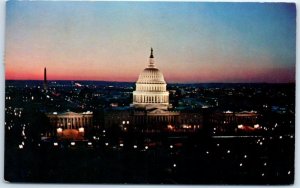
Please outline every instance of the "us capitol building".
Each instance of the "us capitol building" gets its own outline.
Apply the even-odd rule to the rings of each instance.
[[[153,50],[151,47],[151,53],[149,59],[149,63],[147,67],[142,71],[136,83],[136,89],[133,93],[133,100],[132,107],[134,108],[132,120],[134,125],[140,127],[148,129],[157,129],[166,128],[169,124],[169,128],[178,123],[179,116],[179,112],[170,111],[171,107],[172,107],[169,103],[169,93],[166,89],[167,85],[164,79],[162,72],[156,67],[153,54]]]
[[[166,89],[167,84],[166,83],[163,75],[161,72],[155,65],[153,53],[153,49],[151,47],[151,54],[149,60],[149,65],[143,71],[139,76],[139,77],[136,83],[136,89],[133,93],[133,107],[139,109],[147,109],[145,110],[160,109],[167,110],[169,107],[169,93]]]
[[[202,128],[202,115],[198,113],[184,113],[177,111],[172,111],[172,106],[169,102],[169,91],[167,91],[167,84],[161,71],[156,67],[153,54],[153,50],[151,47],[151,54],[150,52],[149,62],[147,66],[140,74],[136,83],[136,89],[133,93],[133,102],[130,111],[110,111],[105,113],[104,122],[105,127],[110,127],[114,125],[120,125],[123,130],[127,130],[128,128],[132,128],[144,131],[161,131],[165,130],[170,131],[174,131],[179,128],[190,128],[197,129]],[[192,127],[186,124],[193,124]]]

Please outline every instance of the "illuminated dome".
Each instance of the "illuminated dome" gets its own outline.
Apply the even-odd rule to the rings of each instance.
[[[136,89],[133,93],[133,105],[135,108],[152,109],[158,108],[159,109],[167,109],[169,105],[169,93],[166,89],[166,83],[163,75],[158,68],[156,68],[154,61],[153,50],[151,47],[151,54],[149,59],[149,63],[148,65],[139,76],[139,77],[136,83]]]
[[[147,67],[149,68],[145,68],[141,74],[140,73],[139,78],[137,82],[137,83],[142,84],[166,84],[163,74],[161,73],[159,69],[152,67]]]

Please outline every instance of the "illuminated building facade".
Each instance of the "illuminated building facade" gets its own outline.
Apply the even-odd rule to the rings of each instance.
[[[136,83],[136,89],[133,93],[133,107],[136,108],[149,110],[152,109],[162,109],[167,110],[169,107],[169,93],[166,89],[167,84],[166,83],[163,75],[160,71],[155,65],[153,53],[153,49],[151,47],[151,53],[149,59],[149,63],[147,67],[143,70],[138,79]]]
[[[59,113],[55,112],[46,114],[46,115],[49,119],[50,123],[50,125],[54,127],[54,131],[53,135],[56,135],[58,139],[80,140],[83,140],[86,132],[93,126],[93,112],[89,112],[89,111],[81,113],[70,112],[68,111],[69,112]]]
[[[259,125],[260,114],[255,111],[245,111],[239,112],[226,111],[222,112],[218,112],[212,113],[209,119],[210,123],[214,128],[215,133],[219,132],[220,133],[238,131],[236,130],[241,130],[252,131],[257,130],[261,128]]]
[[[142,71],[136,83],[136,89],[133,93],[133,101],[132,106],[134,109],[132,113],[132,121],[135,126],[143,129],[150,130],[164,129],[168,126],[177,126],[179,123],[179,118],[180,112],[170,111],[171,106],[169,103],[169,93],[167,90],[167,85],[164,79],[162,72],[156,67],[153,54],[153,50],[151,47],[151,53],[149,59],[149,63],[147,67]]]

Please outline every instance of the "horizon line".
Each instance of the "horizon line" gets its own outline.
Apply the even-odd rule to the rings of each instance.
[[[167,84],[296,84],[296,82],[167,82]],[[134,83],[137,81],[118,81],[100,80],[87,80],[65,79],[59,80],[55,79],[57,80],[47,80],[47,82],[54,81],[85,81],[102,82],[111,82],[128,83]],[[42,79],[34,79],[36,80],[30,79],[5,79],[5,81],[45,81]]]

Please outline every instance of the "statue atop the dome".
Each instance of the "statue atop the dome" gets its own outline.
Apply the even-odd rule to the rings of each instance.
[[[153,53],[153,48],[151,46],[151,51],[150,58],[154,58]]]

